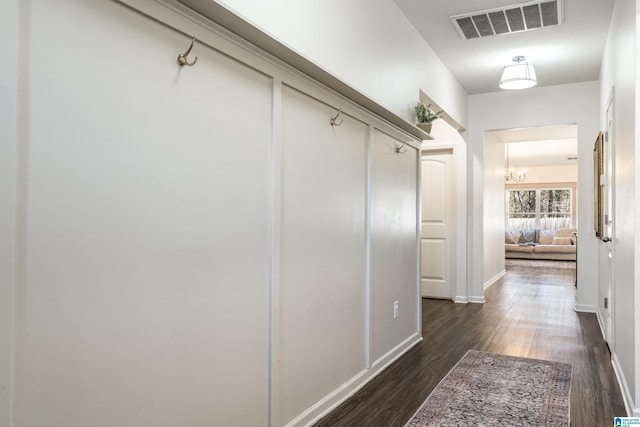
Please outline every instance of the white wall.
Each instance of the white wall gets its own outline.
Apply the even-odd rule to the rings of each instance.
[[[199,48],[197,68],[178,69],[176,54],[186,47],[187,38],[114,2],[31,1],[26,12],[25,38],[21,40],[30,63],[20,68],[25,83],[20,92],[22,134],[19,140],[17,266],[14,330],[13,402],[15,426],[118,425],[211,425],[211,412],[224,425],[257,425],[263,423],[268,410],[269,304],[270,262],[269,247],[273,88],[270,77],[210,49]],[[252,105],[251,127],[246,125],[246,104]]]
[[[410,148],[404,154],[396,153],[394,147],[399,145],[397,140],[376,129],[373,140],[371,166],[371,300],[373,317],[371,327],[373,332],[372,336],[371,361],[383,360],[385,354],[400,344],[404,339],[417,331],[421,331],[421,325],[416,324],[416,320],[421,318],[422,305],[418,289],[405,285],[414,282],[418,272],[416,268],[419,262],[415,241],[417,225],[401,218],[417,218],[419,197],[416,191],[416,182],[419,176],[419,153]],[[393,302],[398,301],[398,316],[395,320],[391,315],[394,311]]]
[[[0,70],[0,426],[8,426],[10,417],[12,338],[13,306],[15,270],[15,254],[16,170],[17,139],[18,131],[18,85],[20,57],[19,52],[19,0],[8,0],[0,3],[0,32],[6,63]]]
[[[279,342],[272,343],[279,353],[277,378],[281,425],[289,422],[335,389],[337,384],[343,384],[366,368],[367,310],[366,285],[366,198],[367,162],[366,156],[369,130],[366,124],[345,115],[341,127],[331,127],[325,119],[333,114],[332,108],[297,90],[284,86],[282,92],[281,197],[280,270],[279,296],[274,314],[279,317]]]
[[[504,274],[505,268],[504,248],[505,212],[505,188],[504,184],[505,150],[504,144],[492,139],[490,133],[485,134],[484,155],[484,189],[483,212],[483,228],[484,232],[483,249],[484,258],[483,269],[483,287],[490,285],[498,278]]]
[[[468,224],[471,233],[469,252],[474,254],[483,253],[484,238],[483,234],[484,148],[486,131],[525,127],[568,124],[578,124],[578,165],[579,185],[578,219],[580,236],[578,256],[578,274],[581,279],[578,290],[576,307],[581,310],[594,311],[596,304],[596,242],[592,232],[593,228],[593,187],[592,154],[593,146],[598,130],[598,125],[594,118],[599,116],[598,105],[598,82],[588,82],[576,84],[535,88],[519,91],[506,91],[469,96],[469,128],[468,132],[469,166],[470,170],[469,185],[473,190],[469,195],[471,217]],[[478,298],[482,298],[482,292],[484,260],[477,256],[472,261],[470,284],[473,294]],[[484,256],[495,256],[493,253]]]
[[[225,6],[320,66],[366,94],[410,122],[414,122],[413,107],[418,100],[418,88],[422,90],[460,124],[465,127],[467,120],[466,93],[393,2],[389,0],[355,0],[347,2],[336,0],[312,0],[292,2],[285,0],[215,0]]]
[[[571,164],[569,165],[530,166],[526,167],[526,183],[575,183],[578,179],[578,164]]]
[[[613,244],[614,248],[614,277],[612,309],[613,325],[612,355],[614,364],[621,379],[628,408],[635,410],[635,416],[640,416],[640,352],[637,347],[640,340],[640,294],[638,286],[640,282],[640,256],[637,252],[640,242],[640,235],[635,228],[640,221],[640,198],[636,197],[636,192],[640,185],[640,176],[636,159],[639,116],[637,91],[638,73],[638,24],[637,20],[638,2],[634,0],[618,0],[615,4],[613,17],[602,63],[599,93],[600,99],[598,111],[601,129],[606,130],[606,112],[608,100],[614,93],[615,115],[613,122],[614,200]],[[607,256],[604,244],[598,243],[600,247],[599,256],[603,258]],[[602,301],[598,301],[600,313],[604,316]]]

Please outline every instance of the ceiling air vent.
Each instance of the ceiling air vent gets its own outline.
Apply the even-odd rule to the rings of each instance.
[[[561,0],[539,1],[523,3],[500,8],[452,16],[451,20],[463,39],[470,39],[495,35],[526,31],[545,27],[558,25],[562,23]]]

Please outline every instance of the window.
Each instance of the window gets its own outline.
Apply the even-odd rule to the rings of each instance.
[[[507,190],[508,211],[507,229],[511,229],[516,230],[533,228],[537,227],[536,220],[537,190]]]
[[[567,188],[558,189],[521,189],[507,190],[507,230],[517,230],[530,228],[553,229],[572,228],[574,223],[572,210],[573,200],[573,189]]]

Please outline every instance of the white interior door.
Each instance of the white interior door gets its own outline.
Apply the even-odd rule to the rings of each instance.
[[[453,149],[423,152],[422,163],[422,207],[421,254],[421,293],[423,297],[442,298],[453,298],[454,273],[453,252],[454,239],[452,235],[454,216],[453,204],[455,200],[455,187],[452,183],[453,155]]]

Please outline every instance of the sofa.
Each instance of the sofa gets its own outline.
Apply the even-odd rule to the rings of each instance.
[[[505,258],[533,259],[558,260],[576,260],[576,247],[575,228],[570,228],[554,230],[543,230],[535,228],[536,229],[512,230],[505,231]]]

